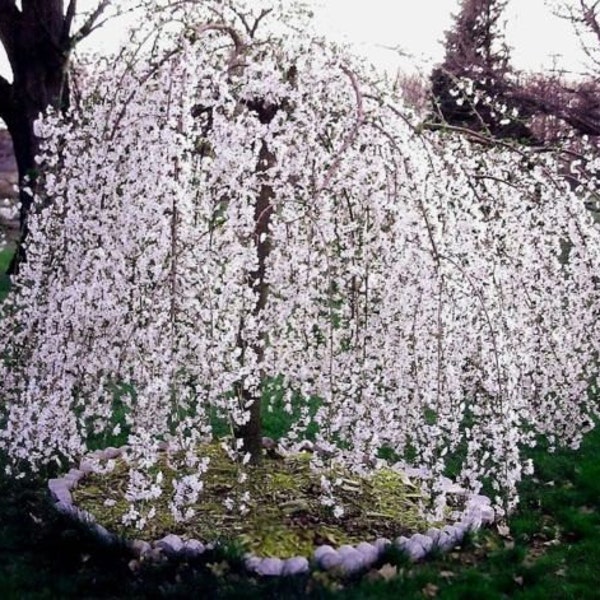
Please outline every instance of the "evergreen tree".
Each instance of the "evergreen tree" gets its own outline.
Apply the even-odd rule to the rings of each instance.
[[[446,34],[444,62],[433,70],[431,77],[433,110],[436,121],[487,133],[496,137],[530,138],[531,134],[525,125],[516,119],[507,92],[510,86],[510,53],[504,37],[503,15],[507,5],[507,0],[462,0],[459,12],[454,17],[454,25]]]

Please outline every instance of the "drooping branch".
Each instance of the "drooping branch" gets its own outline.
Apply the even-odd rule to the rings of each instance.
[[[353,144],[365,119],[363,97],[356,74],[346,67],[342,66],[341,69],[350,79],[356,98],[356,121],[351,131],[344,141],[333,162],[326,173],[322,183],[317,192],[317,195],[322,191],[327,189],[334,175],[339,169],[345,153]]]
[[[229,61],[228,69],[231,70],[243,66],[243,56],[246,50],[247,45],[243,38],[240,34],[234,27],[224,23],[207,23],[193,28],[193,31],[200,36],[209,31],[220,31],[228,34],[231,38],[234,44],[234,51]]]

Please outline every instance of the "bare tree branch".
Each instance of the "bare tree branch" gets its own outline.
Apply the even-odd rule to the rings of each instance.
[[[581,13],[583,22],[591,32],[593,32],[598,41],[600,42],[600,26],[598,22],[597,12],[597,1],[593,6],[589,6],[585,0],[580,0]]]
[[[91,34],[94,30],[98,28],[98,21],[99,19],[111,3],[111,0],[102,0],[95,9],[89,16],[85,22],[81,27],[71,38],[71,44],[74,45]]]
[[[70,0],[65,16],[62,36],[63,42],[67,42],[69,39],[70,33],[74,18],[76,14],[77,8],[77,0]]]
[[[247,45],[238,31],[233,27],[224,23],[208,23],[195,27],[193,30],[196,34],[201,35],[206,32],[211,31],[220,31],[228,34],[231,38],[234,44],[235,49],[229,61],[229,70],[233,69],[237,67],[243,66],[243,62],[242,58],[247,47]]]
[[[263,9],[258,16],[254,21],[252,25],[249,24],[244,13],[232,7],[232,10],[236,16],[240,19],[249,37],[253,39],[256,32],[261,21],[273,11],[273,9]]]

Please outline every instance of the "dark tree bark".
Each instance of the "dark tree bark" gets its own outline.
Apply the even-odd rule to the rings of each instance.
[[[272,202],[274,198],[274,193],[271,185],[266,180],[260,187],[254,208],[254,241],[258,264],[257,269],[249,274],[248,283],[252,288],[256,296],[256,302],[253,312],[254,316],[258,316],[265,309],[268,297],[268,284],[266,280],[266,262],[270,253],[271,245],[269,238],[269,226],[273,209]],[[249,412],[250,416],[249,421],[236,432],[236,437],[243,440],[243,450],[250,453],[250,463],[255,464],[260,462],[262,455],[262,422],[260,393],[253,397],[250,391],[241,386],[239,392],[244,402],[250,404]],[[262,101],[248,102],[248,107],[256,113],[261,123],[266,124],[271,122],[280,107],[272,105]],[[266,178],[266,172],[276,164],[276,158],[263,140],[260,148],[257,166],[257,172],[260,178]],[[263,361],[266,332],[262,332],[253,350],[259,364]],[[242,361],[246,350],[246,345],[243,340],[243,323],[240,328],[240,344],[242,351]],[[265,378],[261,375],[261,381]]]
[[[12,139],[18,169],[20,193],[20,240],[8,273],[13,274],[17,272],[19,263],[25,260],[25,244],[28,229],[27,221],[31,206],[32,198],[25,188],[35,191],[37,174],[35,157],[39,149],[39,142],[34,133],[34,123],[40,114],[50,106],[62,111],[68,106],[69,98],[68,70],[71,52],[76,43],[93,31],[98,20],[109,4],[109,0],[102,0],[78,32],[72,33],[73,20],[77,10],[77,0],[69,0],[66,9],[64,0],[22,0],[22,10],[17,7],[15,0],[0,0],[0,40],[6,51],[13,75],[13,83],[0,76],[0,116],[6,124]]]

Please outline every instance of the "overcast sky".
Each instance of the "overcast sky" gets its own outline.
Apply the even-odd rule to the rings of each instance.
[[[444,32],[452,25],[452,13],[456,13],[459,4],[458,0],[320,0],[322,8],[317,11],[317,18],[324,30],[337,36],[344,35],[358,44],[362,51],[387,68],[394,68],[399,60],[392,51],[385,51],[381,46],[398,46],[410,53],[437,61],[442,60]],[[566,70],[581,71],[584,58],[570,24],[554,15],[544,0],[510,0],[506,15],[508,44],[513,47],[513,63],[516,68],[526,70],[538,70],[542,67],[550,68],[555,60]]]
[[[442,41],[444,32],[451,26],[451,14],[457,10],[458,0],[310,0],[315,3],[316,25],[321,32],[339,40],[347,40],[356,45],[357,51],[366,55],[379,66],[394,72],[398,68],[411,70],[418,61],[433,62],[441,60],[443,53]],[[519,69],[538,71],[543,67],[550,68],[555,60],[566,71],[582,71],[584,58],[570,25],[553,15],[543,0],[510,0],[507,17],[507,41],[513,48],[513,65]],[[115,49],[122,38],[122,27],[114,22],[94,33],[86,42],[85,47],[95,50]],[[385,47],[397,47],[415,56],[419,60],[402,58],[394,51]],[[4,57],[0,57],[0,73],[6,76],[10,73]],[[96,6],[99,0],[79,0],[82,8]]]

